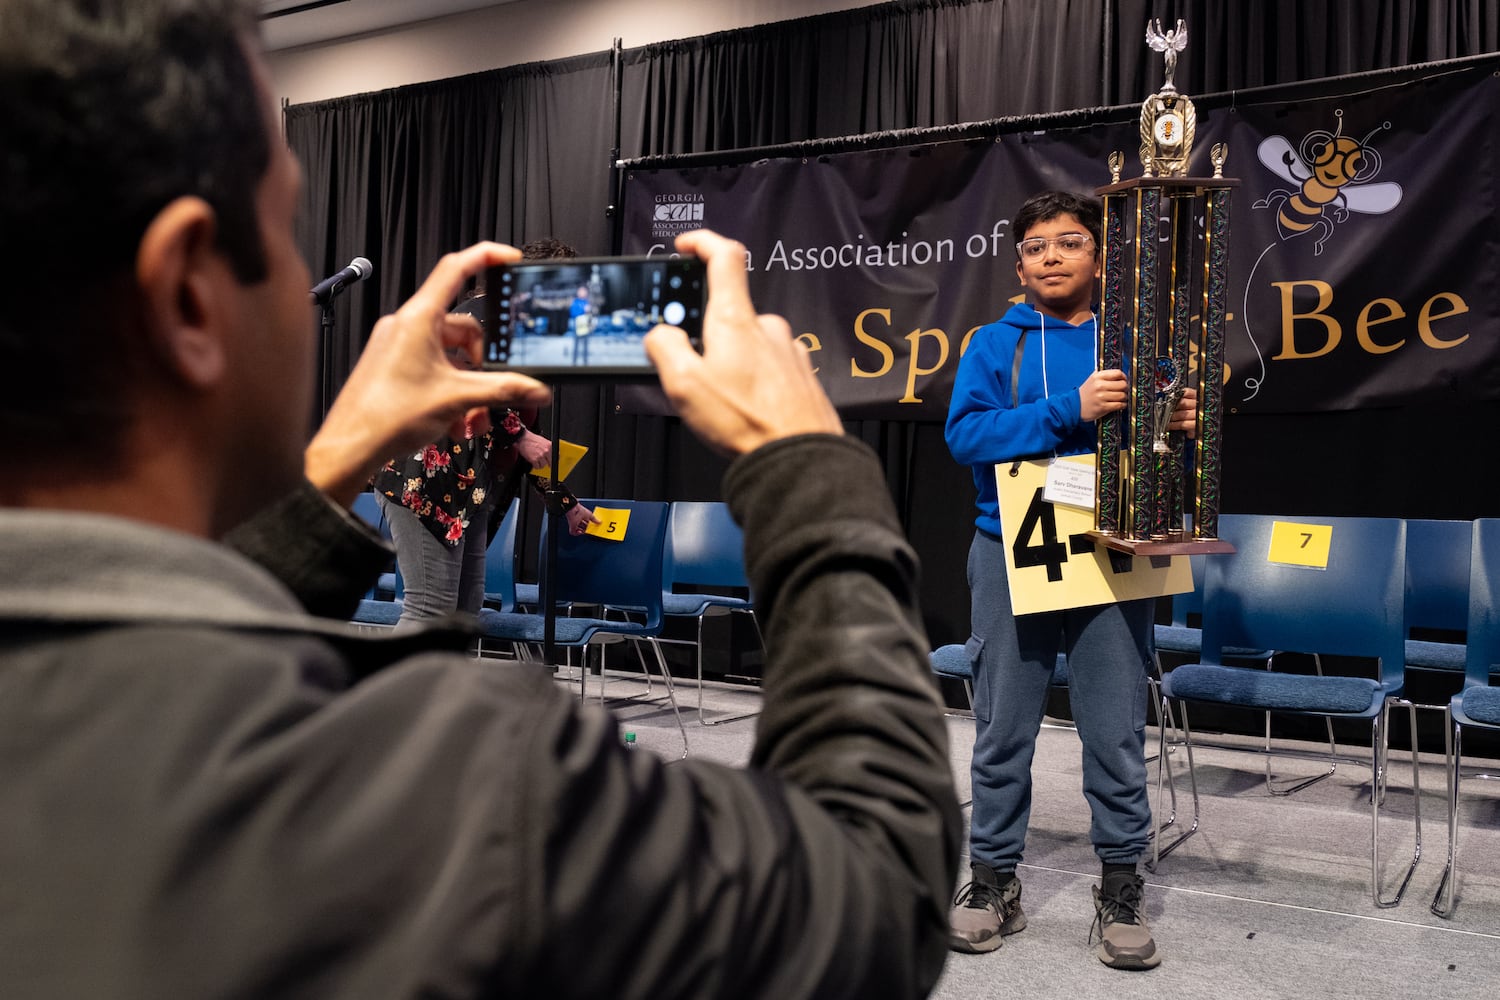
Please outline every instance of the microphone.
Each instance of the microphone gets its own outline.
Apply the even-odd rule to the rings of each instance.
[[[325,305],[344,288],[372,275],[374,270],[372,263],[366,258],[361,256],[353,259],[348,266],[316,284],[311,290],[312,301],[316,304]]]

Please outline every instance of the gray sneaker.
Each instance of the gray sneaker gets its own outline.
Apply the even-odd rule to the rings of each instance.
[[[1025,929],[1026,921],[1020,902],[1022,888],[1019,879],[1012,873],[1001,876],[988,866],[974,862],[971,866],[971,881],[964,885],[956,895],[950,915],[950,949],[967,953],[981,953],[996,950],[1002,945],[1002,937]]]
[[[1089,939],[1091,944],[1098,940],[1095,952],[1100,961],[1112,968],[1131,970],[1148,970],[1160,964],[1161,958],[1141,910],[1143,880],[1139,875],[1124,872],[1111,874],[1102,878],[1102,885],[1093,887],[1096,915]]]

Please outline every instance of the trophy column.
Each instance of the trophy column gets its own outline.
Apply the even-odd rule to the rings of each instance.
[[[1221,494],[1221,455],[1224,372],[1224,332],[1228,278],[1228,245],[1231,191],[1225,185],[1206,189],[1206,236],[1203,343],[1198,366],[1201,373],[1197,432],[1194,455],[1193,525],[1199,539],[1217,539]]]
[[[1217,539],[1221,465],[1223,357],[1230,191],[1238,182],[1229,178],[1147,177],[1113,183],[1099,190],[1104,205],[1103,289],[1099,330],[1100,368],[1119,368],[1129,372],[1127,408],[1099,419],[1095,533],[1107,546],[1140,555],[1231,550]],[[1167,431],[1169,420],[1188,387],[1197,391],[1197,426],[1192,449],[1185,448],[1183,433]]]
[[[1211,150],[1212,177],[1186,177],[1196,128],[1196,108],[1172,83],[1177,57],[1187,44],[1186,22],[1179,20],[1170,32],[1157,21],[1147,23],[1146,44],[1166,57],[1164,86],[1142,104],[1139,130],[1142,177],[1121,181],[1122,152],[1109,156],[1111,183],[1095,192],[1103,199],[1102,296],[1098,333],[1099,365],[1129,372],[1126,408],[1098,420],[1094,537],[1108,547],[1136,555],[1166,555],[1233,551],[1232,546],[1217,539],[1220,492],[1225,307],[1231,191],[1239,182],[1222,177],[1227,148],[1217,143]],[[1190,388],[1196,395],[1193,448],[1184,448],[1184,433],[1169,431],[1170,418]]]

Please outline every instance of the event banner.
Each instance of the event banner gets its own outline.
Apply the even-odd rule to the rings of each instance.
[[[1341,80],[1278,90],[1276,100],[1200,110],[1191,175],[1209,175],[1209,146],[1227,143],[1225,176],[1240,179],[1232,200],[1229,314],[1226,326],[1225,405],[1231,413],[1299,412],[1500,398],[1500,241],[1495,234],[1500,158],[1495,148],[1500,82],[1490,67],[1439,69],[1416,80],[1346,79],[1349,92],[1330,94]],[[1125,179],[1139,175],[1137,123],[1117,116],[1096,125],[728,164],[627,170],[623,208],[623,253],[670,254],[677,233],[710,227],[747,245],[756,307],[783,315],[811,349],[820,378],[844,417],[941,421],[957,366],[970,337],[1021,298],[1010,218],[1029,194],[1054,187],[1089,193],[1109,182],[1108,154],[1125,152]]]

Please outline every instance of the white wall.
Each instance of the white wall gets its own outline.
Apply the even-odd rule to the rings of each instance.
[[[875,5],[883,0],[521,0],[513,3],[450,16],[346,40],[272,52],[268,57],[277,96],[297,104],[468,74],[479,71],[606,50],[617,36],[627,48],[789,19]]]

